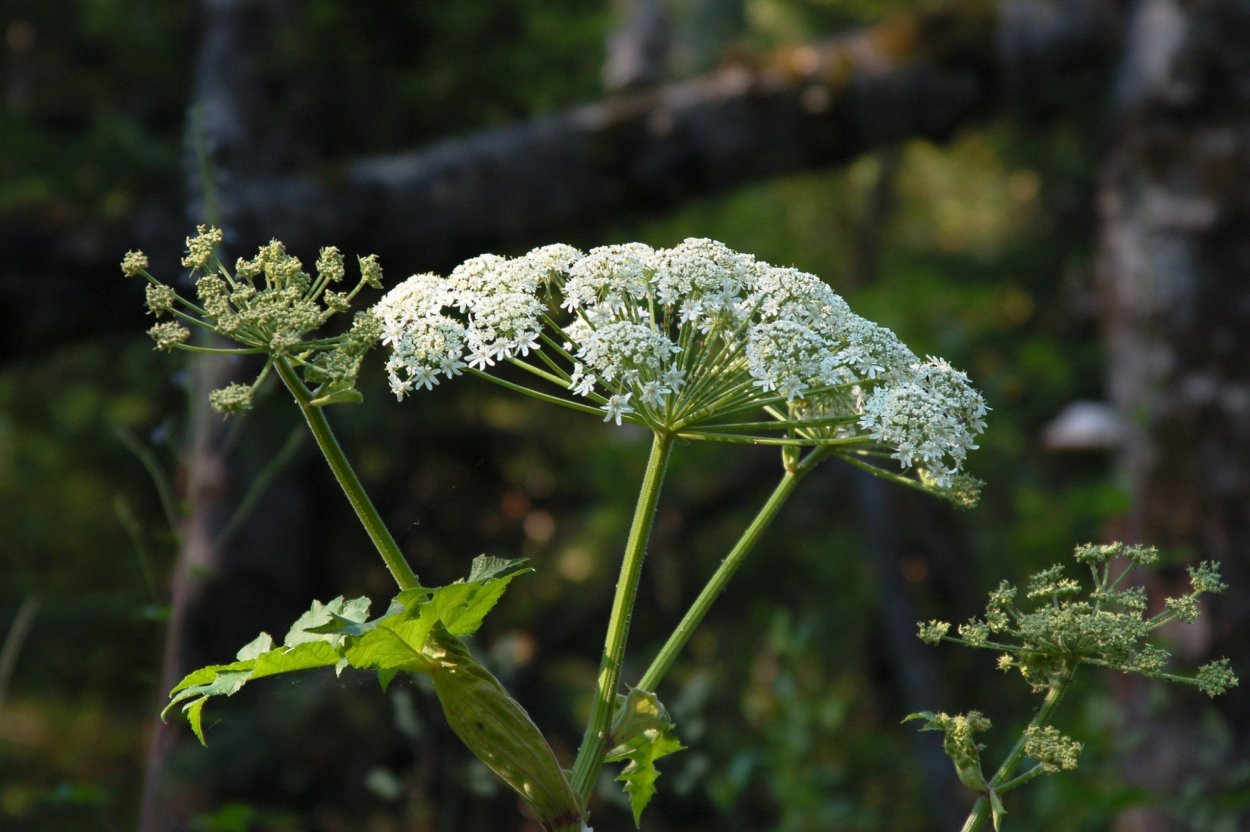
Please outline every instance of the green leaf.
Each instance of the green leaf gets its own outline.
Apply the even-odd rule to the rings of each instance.
[[[429,672],[440,651],[426,655],[427,642],[433,629],[441,624],[449,634],[459,637],[474,633],[514,578],[531,570],[522,561],[483,556],[474,559],[469,578],[441,588],[414,587],[396,595],[384,616],[369,620],[370,601],[366,596],[348,600],[340,596],[326,603],[316,602],[291,625],[280,646],[265,632],[239,650],[235,662],[202,668],[191,673],[170,691],[170,702],[161,717],[179,703],[202,743],[202,711],[209,697],[234,695],[250,680],[312,668],[334,667],[337,673],[348,667],[376,671],[383,691],[399,672]]]
[[[234,695],[249,681],[263,677],[338,664],[342,659],[339,648],[344,636],[308,633],[306,628],[331,621],[335,615],[351,620],[367,618],[369,600],[363,597],[347,601],[340,597],[326,604],[314,601],[310,610],[300,617],[287,635],[284,646],[275,647],[271,635],[263,632],[237,652],[237,661],[229,664],[209,666],[192,672],[171,690],[169,703],[162,712],[163,719],[175,705],[182,703],[182,710],[200,742],[205,743],[202,725],[202,711],[209,697]]]
[[[605,757],[606,762],[629,761],[617,779],[625,784],[624,789],[630,800],[636,826],[640,824],[642,812],[655,794],[655,783],[659,776],[655,761],[684,748],[672,732],[672,721],[654,693],[635,688],[626,697],[622,697],[610,734],[615,747],[611,748]]]
[[[616,762],[626,759],[630,761],[616,779],[624,784],[624,790],[629,796],[635,824],[639,828],[642,813],[656,792],[655,783],[659,776],[655,763],[658,759],[684,749],[684,747],[669,730],[662,731],[651,729],[631,742],[624,754],[607,757],[608,762]]]
[[[370,601],[366,596],[348,600],[340,596],[325,604],[314,601],[311,608],[292,624],[284,640],[286,647],[293,647],[303,643],[319,641],[326,642],[337,646],[341,641],[341,637],[335,633],[320,632],[325,626],[343,621],[355,623],[364,623],[368,618]]]
[[[405,620],[396,615],[383,620],[373,629],[357,639],[353,639],[344,652],[344,656],[352,667],[365,670],[423,672],[428,670],[430,662],[423,654],[423,648],[430,631],[438,620],[431,614]]]
[[[202,711],[204,705],[209,697],[206,695],[188,704],[183,710],[189,721],[195,735],[201,744],[206,746],[206,741],[203,732],[201,719]]]
[[[504,577],[510,573],[512,577],[534,570],[528,568],[520,571],[512,571],[520,568],[528,560],[523,558],[517,559],[506,559],[483,554],[474,558],[467,581],[469,583],[482,582]]]
[[[267,633],[261,632],[253,641],[246,645],[237,652],[236,657],[238,661],[243,662],[253,660],[257,658],[261,655],[273,649],[273,638]]]
[[[516,577],[535,570],[524,566],[525,559],[505,559],[481,555],[474,559],[468,580],[435,591],[433,602],[439,605],[439,618],[453,635],[462,636],[470,635],[479,629],[484,618],[495,605],[511,581]]]
[[[991,806],[992,819],[995,832],[999,832],[1002,819],[1007,813],[999,795],[994,789],[989,789],[988,794]]]
[[[909,714],[901,720],[900,724],[904,724],[916,720],[924,720],[925,724],[918,729],[921,731],[941,731],[945,729],[937,722],[937,714],[930,711],[923,711]]]

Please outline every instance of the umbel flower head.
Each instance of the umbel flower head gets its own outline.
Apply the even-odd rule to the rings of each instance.
[[[619,425],[629,422],[682,438],[821,448],[877,473],[962,499],[975,490],[961,466],[984,428],[987,407],[966,376],[937,357],[921,360],[889,330],[859,316],[823,280],[795,269],[776,267],[709,239],[689,239],[670,249],[656,249],[637,243],[600,247],[585,253],[563,244],[544,246],[515,259],[483,254],[460,265],[445,279],[429,274],[415,275],[389,292],[373,310],[380,321],[392,391],[400,398],[466,371]],[[495,374],[501,364],[516,365],[555,390],[525,387]],[[880,466],[891,457],[908,478]]]
[[[1170,652],[1148,640],[1153,631],[1172,621],[1191,622],[1198,616],[1200,596],[1226,590],[1216,563],[1208,562],[1189,568],[1191,592],[1165,601],[1163,611],[1147,617],[1148,601],[1143,587],[1126,585],[1127,576],[1137,567],[1153,564],[1159,556],[1153,547],[1111,544],[1077,546],[1074,558],[1089,568],[1094,588],[1083,596],[1081,583],[1066,576],[1060,564],[1032,575],[1023,592],[1027,605],[1017,605],[1018,589],[1005,581],[990,594],[984,617],[959,625],[957,637],[948,635],[952,625],[938,620],[919,624],[919,638],[932,645],[944,641],[1000,651],[999,668],[1005,671],[1016,669],[1035,690],[1044,689],[1082,664],[1194,685],[1212,698],[1239,684],[1226,658],[1206,664],[1192,677],[1166,672]]]
[[[213,408],[222,413],[237,413],[251,408],[252,392],[264,378],[274,357],[280,357],[298,367],[308,383],[319,386],[317,405],[359,398],[352,387],[362,358],[380,336],[376,316],[358,312],[348,332],[328,338],[313,335],[335,315],[346,311],[363,286],[381,287],[381,270],[373,256],[359,258],[360,280],[350,292],[331,289],[345,279],[344,259],[336,247],[322,248],[313,276],[277,239],[262,247],[252,259],[239,258],[233,271],[221,262],[216,252],[223,239],[221,230],[200,225],[195,236],[186,239],[187,252],[181,261],[195,279],[196,302],[183,297],[148,273],[149,259],[141,252],[127,252],[121,264],[125,276],[143,276],[148,282],[146,297],[148,311],[158,318],[171,317],[148,330],[158,349],[269,355],[265,368],[251,385],[232,384],[209,395]],[[190,325],[236,342],[239,348],[225,349],[199,347],[190,343]]]

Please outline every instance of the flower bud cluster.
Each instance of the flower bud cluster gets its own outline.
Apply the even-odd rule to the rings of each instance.
[[[158,323],[148,331],[159,349],[201,349],[188,343],[190,336],[189,324],[236,342],[241,348],[225,352],[254,353],[289,359],[300,368],[307,382],[323,387],[319,394],[328,401],[346,401],[364,355],[383,335],[376,316],[360,312],[347,333],[323,339],[312,336],[335,315],[348,310],[357,293],[365,286],[381,287],[381,270],[373,256],[359,258],[361,280],[351,291],[336,291],[328,288],[345,280],[344,258],[336,247],[322,248],[313,275],[305,271],[300,260],[287,252],[277,239],[264,246],[251,259],[239,258],[232,271],[219,261],[216,252],[224,237],[219,229],[199,226],[197,235],[187,239],[187,252],[181,262],[196,278],[194,302],[178,295],[174,288],[161,282],[148,273],[148,259],[142,252],[128,251],[122,262],[123,274],[147,278],[146,299],[148,310],[157,317],[172,316],[174,320]],[[254,385],[233,384],[210,394],[210,402],[217,412],[234,413],[250,409]]]
[[[390,291],[372,311],[381,320],[382,343],[392,350],[387,369],[397,399],[467,371],[484,374],[500,362],[515,364],[562,388],[570,407],[604,413],[604,421],[629,422],[690,438],[837,446],[848,454],[883,450],[925,487],[970,496],[969,479],[960,472],[966,455],[985,426],[986,406],[965,375],[935,357],[922,361],[889,330],[859,317],[823,280],[795,269],[776,267],[708,239],[688,239],[671,249],[655,249],[640,243],[605,246],[583,253],[560,243],[514,259],[485,254],[465,262],[444,279],[428,274],[414,276]],[[753,410],[768,413],[770,420],[739,423],[730,419]]]
[[[1200,614],[1200,596],[1225,590],[1217,564],[1206,562],[1190,569],[1192,591],[1180,597],[1165,599],[1163,612],[1148,618],[1148,600],[1143,587],[1122,588],[1129,572],[1139,564],[1155,562],[1159,554],[1153,547],[1085,544],[1076,548],[1075,559],[1090,568],[1094,586],[1087,597],[1078,597],[1081,588],[1077,581],[1064,576],[1063,567],[1057,564],[1030,577],[1023,597],[1033,605],[1026,609],[1016,605],[1017,589],[1005,581],[990,594],[984,619],[973,619],[957,628],[958,637],[949,637],[950,624],[940,621],[920,622],[919,637],[930,644],[948,639],[971,647],[1000,650],[999,669],[1017,669],[1034,689],[1045,689],[1081,663],[1196,685],[1213,697],[1238,684],[1227,660],[1219,660],[1202,667],[1195,678],[1168,673],[1165,669],[1172,656],[1166,649],[1147,642],[1154,630],[1172,621],[1191,622]]]

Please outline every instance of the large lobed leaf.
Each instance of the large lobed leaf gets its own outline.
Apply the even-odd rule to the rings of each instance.
[[[370,600],[364,597],[347,600],[340,596],[325,604],[316,601],[290,628],[279,647],[268,633],[262,633],[238,651],[235,662],[201,668],[186,676],[170,693],[171,700],[162,717],[179,703],[200,743],[205,743],[202,722],[202,710],[209,697],[235,695],[248,682],[262,677],[322,667],[335,667],[339,673],[346,667],[376,671],[384,689],[398,672],[427,672],[431,661],[425,654],[431,630],[440,625],[457,637],[474,633],[514,578],[529,571],[522,560],[508,560],[482,555],[475,559],[468,578],[444,587],[409,589],[397,595],[383,616],[369,620]]]

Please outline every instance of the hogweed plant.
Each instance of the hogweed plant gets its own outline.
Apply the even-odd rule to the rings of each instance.
[[[873,474],[967,506],[976,502],[979,485],[962,467],[985,425],[986,405],[967,377],[939,358],[920,359],[889,330],[858,316],[823,280],[794,269],[775,267],[710,240],[690,239],[668,250],[630,243],[581,252],[564,244],[545,246],[516,259],[482,254],[443,276],[420,274],[401,282],[369,310],[356,312],[346,332],[326,336],[318,331],[335,315],[347,312],[361,288],[381,285],[381,271],[373,257],[358,258],[360,278],[350,292],[334,288],[345,280],[344,258],[333,248],[323,249],[311,276],[276,240],[229,269],[218,256],[221,232],[201,227],[182,262],[196,280],[194,300],[152,277],[142,253],[127,253],[121,269],[147,280],[147,308],[160,319],[149,331],[159,349],[265,356],[263,368],[252,384],[232,384],[210,395],[211,406],[226,414],[248,409],[257,386],[273,373],[285,384],[399,590],[384,613],[371,619],[366,598],[317,603],[291,627],[280,646],[266,633],[241,649],[234,662],[199,669],[170,692],[202,742],[202,707],[213,696],[231,695],[252,679],[314,667],[353,668],[376,673],[384,689],[399,672],[429,676],[451,727],[477,757],[516,791],[548,830],[588,830],[590,799],[605,763],[625,763],[620,773],[637,824],[655,791],[657,760],[683,748],[655,691],[700,622],[806,474],[825,459],[838,459]],[[475,376],[536,400],[594,416],[613,426],[636,424],[652,433],[651,447],[620,566],[588,722],[572,770],[564,770],[540,730],[464,643],[514,579],[530,570],[522,561],[478,556],[465,579],[437,589],[422,586],[370,501],[327,422],[325,406],[361,401],[354,384],[365,353],[377,344],[385,348],[391,390],[400,401],[459,376]],[[664,477],[675,445],[696,441],[778,446],[782,460],[779,482],[634,686],[621,679],[629,626]],[[193,327],[235,342],[233,347],[204,346],[189,339]]]

